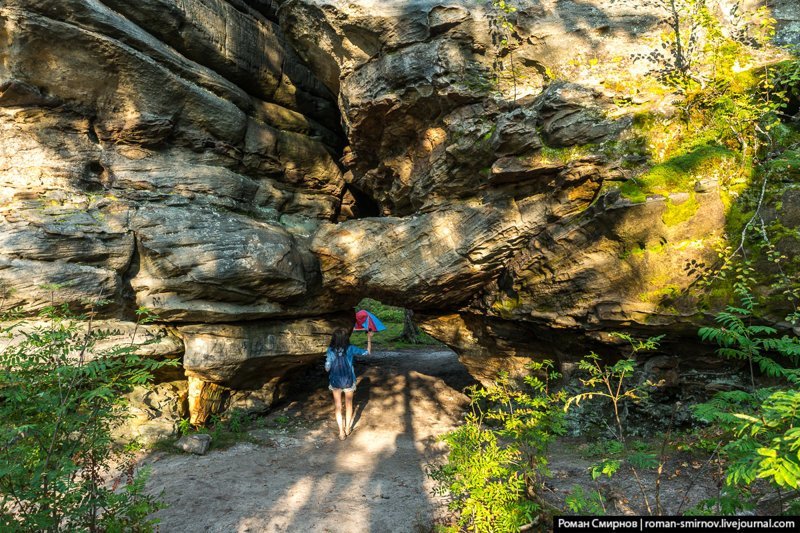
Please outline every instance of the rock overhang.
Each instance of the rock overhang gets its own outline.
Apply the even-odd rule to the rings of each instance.
[[[60,296],[79,309],[92,295],[112,299],[106,315],[130,320],[135,306],[151,307],[176,328],[189,348],[183,365],[191,376],[230,386],[246,386],[273,361],[306,363],[325,343],[321,317],[348,310],[365,294],[424,312],[426,328],[460,351],[474,373],[486,376],[491,354],[523,358],[527,343],[532,353],[544,328],[584,335],[615,328],[685,330],[708,318],[681,292],[695,280],[682,269],[690,262],[708,262],[709,242],[721,236],[726,220],[716,181],[707,181],[701,190],[631,201],[616,190],[631,174],[619,160],[581,148],[614,143],[631,128],[631,116],[613,110],[616,59],[648,49],[644,36],[659,30],[659,12],[649,3],[520,2],[515,18],[516,45],[503,44],[496,15],[485,2],[260,1],[116,2],[9,0],[0,10],[9,46],[2,51],[2,145],[0,282],[21,289],[14,301],[34,309],[50,296],[37,288],[51,282],[71,282]],[[288,342],[269,357],[252,357],[250,345],[264,348],[275,331],[305,331],[315,323],[314,344]],[[783,39],[792,39],[792,6],[777,4]],[[686,219],[666,216],[668,209],[688,201],[695,211]],[[228,340],[214,349],[199,340],[226,331]],[[582,76],[565,83],[552,79],[572,67]],[[359,196],[366,211],[382,217],[353,218]],[[608,72],[592,68],[591,57],[608,59]],[[515,61],[511,71],[497,67]]]

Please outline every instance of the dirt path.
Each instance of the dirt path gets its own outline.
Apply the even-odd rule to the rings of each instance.
[[[443,448],[434,438],[457,424],[468,400],[459,391],[473,381],[451,352],[431,348],[421,351],[377,352],[365,362],[357,362],[359,383],[355,398],[356,430],[346,441],[339,442],[325,375],[321,369],[310,371],[292,393],[292,401],[270,414],[268,427],[250,432],[259,443],[240,443],[229,449],[198,456],[155,453],[144,460],[153,466],[148,488],[154,492],[164,491],[162,498],[170,506],[158,513],[161,531],[267,532],[298,531],[332,532],[347,531],[380,532],[429,531],[431,523],[444,512],[442,500],[431,496],[432,484],[425,474],[425,465],[441,456]]]

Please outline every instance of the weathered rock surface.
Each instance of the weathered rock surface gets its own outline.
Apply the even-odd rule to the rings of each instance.
[[[212,441],[211,435],[207,434],[193,434],[191,435],[185,435],[175,442],[175,446],[185,452],[203,456],[207,451]]]
[[[180,305],[173,300],[190,300],[185,307],[189,307],[193,301],[213,303],[217,301],[248,304],[265,296],[276,302],[286,301],[304,295],[307,290],[303,261],[292,236],[280,225],[257,221],[229,212],[189,207],[142,207],[137,211],[131,226],[138,237],[140,265],[138,271],[131,281],[138,303],[154,309],[167,319],[173,318],[171,309]],[[161,295],[171,296],[175,299],[165,303]],[[203,319],[202,315],[191,318]]]
[[[591,47],[599,57],[620,53],[621,46],[632,54],[646,47],[636,39],[655,25],[661,12],[652,8],[635,11],[615,5],[606,10],[588,5],[523,2],[515,19],[521,37],[512,57],[498,44],[503,37],[497,16],[484,2],[470,1],[454,5],[433,1],[387,3],[364,0],[356,2],[322,1],[279,1],[278,18],[299,52],[330,89],[338,92],[350,143],[344,160],[351,172],[349,182],[373,196],[385,214],[406,215],[458,198],[472,197],[487,181],[480,169],[490,167],[497,154],[518,155],[540,147],[539,129],[552,138],[555,146],[592,142],[612,137],[622,126],[597,117],[597,97],[591,88],[549,89],[541,94],[547,82],[546,67],[557,68]]]
[[[344,143],[335,96],[302,64],[276,24],[243,2],[151,0],[147,2],[11,0],[0,5],[3,44],[0,48],[0,281],[4,307],[21,306],[31,313],[46,305],[68,303],[76,310],[92,310],[108,318],[131,319],[136,306],[148,306],[165,321],[230,322],[274,316],[313,316],[346,308],[349,302],[334,301],[322,293],[318,263],[305,243],[320,222],[336,218],[345,183],[336,158]],[[104,307],[93,306],[98,299],[112,302]]]
[[[343,294],[357,287],[378,298],[416,308],[444,308],[464,302],[499,274],[508,260],[534,236],[546,228],[548,223],[575,216],[588,207],[598,194],[604,177],[615,176],[618,172],[593,159],[562,166],[556,174],[539,176],[521,183],[510,197],[491,190],[479,200],[463,204],[453,203],[446,208],[410,217],[391,217],[358,220],[323,226],[315,236],[312,249],[320,259],[324,286]]]
[[[767,4],[771,9],[772,16],[776,21],[776,41],[782,44],[796,45],[800,39],[800,4],[791,0],[776,0]],[[722,0],[716,0],[722,5],[729,3]],[[757,2],[757,7],[761,7],[764,3]],[[748,1],[741,7],[748,8]]]
[[[204,262],[221,240],[215,230],[237,232],[243,256],[253,252],[257,263],[272,253],[278,254],[267,266],[252,269],[254,262],[232,260],[205,272],[229,272],[217,281],[231,291],[221,299],[223,306],[232,300],[229,294],[248,293],[242,299],[259,307],[252,316],[275,314],[275,308],[264,311],[253,285],[255,277],[267,282],[260,294],[276,289],[272,302],[305,293],[308,287],[304,265],[286,229],[306,235],[318,221],[335,216],[344,183],[333,153],[342,142],[333,96],[305,69],[284,41],[279,27],[255,11],[221,1],[211,3],[154,1],[136,7],[124,2],[5,2],[0,13],[9,45],[3,47],[2,95],[0,105],[4,143],[0,149],[2,252],[8,258],[43,262],[41,283],[58,280],[58,269],[46,274],[53,261],[75,263],[60,270],[91,266],[95,271],[82,270],[76,278],[75,290],[102,292],[106,299],[128,298],[130,291],[117,276],[147,284],[141,299],[150,304],[154,293],[174,292],[168,278],[198,277],[192,298],[202,299],[207,275],[180,261],[165,271],[165,262],[176,259],[175,254],[155,263],[151,254],[159,245],[180,247]],[[29,289],[24,303],[33,307],[48,295]],[[168,239],[175,233],[190,237],[197,249]],[[164,310],[198,319],[177,304]],[[3,277],[6,285],[19,283],[12,270]],[[157,270],[152,274],[139,266],[139,259]],[[158,287],[151,274],[163,276]],[[203,223],[210,232],[195,231]],[[316,119],[330,121],[327,128]]]
[[[606,327],[665,326],[698,323],[692,319],[698,313],[697,302],[686,294],[686,288],[700,273],[687,274],[691,269],[691,262],[711,262],[716,255],[704,244],[722,236],[725,218],[722,203],[716,192],[696,194],[699,205],[694,216],[676,225],[665,224],[663,217],[672,199],[654,196],[644,203],[634,204],[613,194],[606,195],[587,212],[584,219],[530,241],[527,251],[521,252],[509,263],[502,279],[485,292],[477,306],[485,314],[511,320],[526,320],[561,327],[580,326],[601,329]]]
[[[142,356],[155,359],[179,359],[183,356],[184,346],[182,339],[178,337],[168,328],[163,325],[147,324],[139,324],[132,322],[110,319],[112,320],[94,320],[91,324],[91,330],[94,334],[93,351],[86,354],[89,358],[96,354],[102,354],[119,345],[133,345],[137,347],[137,353]],[[2,323],[4,329],[12,327],[16,331],[30,333],[39,329],[46,329],[50,323],[46,321],[26,320],[19,320]],[[9,346],[18,345],[19,336],[10,338],[5,336],[0,339],[0,351]],[[89,332],[88,324],[84,331]]]
[[[598,148],[618,141],[631,127],[631,107],[649,100],[624,82],[650,68],[632,57],[647,55],[663,28],[664,6],[647,0],[599,1],[521,0],[514,14],[501,14],[486,1],[270,0],[62,0],[6,0],[0,7],[0,283],[5,305],[20,305],[32,312],[54,301],[85,310],[92,300],[105,299],[102,318],[130,321],[137,306],[152,308],[164,323],[176,327],[185,346],[184,369],[193,381],[187,393],[194,417],[211,409],[203,400],[208,389],[255,410],[269,404],[291,370],[320,356],[334,326],[350,324],[350,308],[365,294],[424,312],[422,327],[457,349],[473,373],[486,381],[499,369],[517,370],[527,358],[545,353],[562,336],[600,340],[608,329],[687,331],[706,319],[688,290],[726,227],[717,181],[705,180],[691,193],[652,195],[643,202],[627,201],[616,191],[634,172]],[[779,0],[773,6],[781,42],[799,41],[796,2]],[[796,195],[789,191],[781,212],[766,217],[796,228]],[[739,27],[727,1],[714,2],[732,33]],[[797,241],[788,238],[778,244],[790,253]]]
[[[558,349],[554,350],[550,342],[554,339],[541,339],[530,325],[524,323],[505,320],[489,319],[481,315],[465,312],[457,314],[433,315],[415,315],[421,329],[450,346],[459,354],[459,359],[476,379],[486,385],[490,384],[497,376],[499,372],[506,372],[512,380],[523,377],[528,374],[525,367],[532,359],[551,358],[562,350],[568,351],[569,347],[562,343],[558,343]]]
[[[616,141],[631,125],[632,118],[612,103],[622,93],[634,103],[653,96],[635,93],[625,79],[647,72],[648,61],[630,59],[648,55],[652,40],[664,28],[665,6],[656,2],[519,2],[517,13],[504,15],[485,3],[419,1],[376,5],[375,1],[294,0],[270,3],[272,11],[310,67],[339,98],[349,141],[343,160],[349,184],[372,197],[385,217],[321,226],[311,246],[321,260],[323,285],[343,295],[358,287],[383,300],[427,311],[422,327],[456,349],[473,374],[487,380],[499,369],[517,370],[528,357],[582,350],[577,344],[557,345],[563,335],[607,343],[602,331],[622,329],[690,335],[708,318],[690,289],[702,269],[716,260],[714,246],[723,240],[725,217],[717,181],[705,179],[695,192],[652,196],[644,202],[624,200],[614,189],[634,174],[599,156],[545,156],[545,151]],[[793,40],[794,6],[779,1],[774,7],[782,42]],[[732,32],[742,29],[742,19],[719,2]],[[505,34],[498,20],[505,16],[514,26],[514,34]],[[460,315],[438,313],[459,308]]]
[[[154,386],[138,387],[127,395],[130,417],[119,427],[115,429],[115,434],[123,438],[135,438],[143,444],[151,444],[177,435],[180,420],[188,415],[187,396],[187,386],[186,379],[172,381],[165,381]]]
[[[331,333],[335,328],[351,326],[352,317],[349,313],[334,317],[291,321],[278,321],[250,322],[234,325],[192,325],[179,328],[186,346],[184,366],[188,374],[209,382],[219,383],[228,387],[256,389],[295,366],[298,361],[307,362],[322,358],[329,343]]]

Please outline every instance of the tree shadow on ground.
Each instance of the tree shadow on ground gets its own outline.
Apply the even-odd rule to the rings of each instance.
[[[359,426],[346,441],[338,441],[330,392],[317,381],[308,383],[310,389],[304,396],[296,397],[277,413],[292,420],[299,413],[308,422],[304,428],[271,431],[263,446],[244,444],[205,456],[166,456],[154,462],[150,486],[164,491],[164,498],[171,507],[157,514],[166,531],[262,531],[415,531],[430,526],[441,503],[430,495],[431,483],[425,475],[426,465],[442,457],[443,449],[435,438],[457,424],[468,400],[435,376],[424,373],[427,365],[408,353],[392,357],[377,357],[361,376],[355,399]],[[453,354],[443,354],[449,359],[450,373],[456,373],[460,364]]]

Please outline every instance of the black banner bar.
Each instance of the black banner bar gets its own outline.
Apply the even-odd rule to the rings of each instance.
[[[788,531],[800,531],[800,517],[780,516],[700,516],[696,517],[686,516],[608,516],[604,517],[592,516],[555,516],[553,520],[553,533],[579,532],[583,531],[625,533],[644,532],[704,531],[740,533],[756,532],[763,533],[784,533]]]

